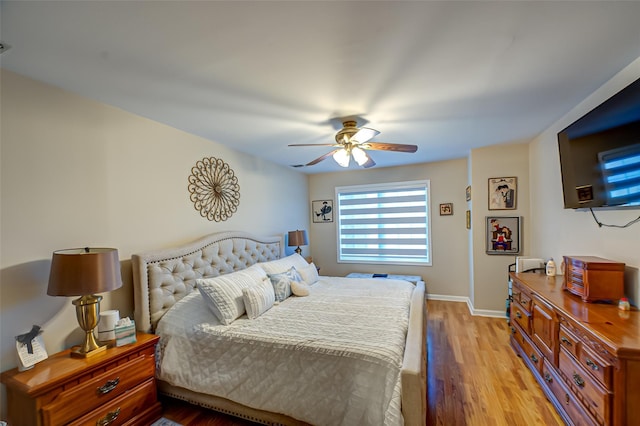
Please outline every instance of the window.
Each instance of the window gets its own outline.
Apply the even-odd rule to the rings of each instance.
[[[338,263],[374,263],[431,265],[429,193],[429,180],[343,187],[336,187],[338,235]]]

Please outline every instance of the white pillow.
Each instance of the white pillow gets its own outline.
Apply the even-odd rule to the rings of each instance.
[[[287,271],[292,267],[294,267],[298,270],[309,265],[306,260],[298,253],[291,254],[292,255],[279,259],[267,262],[257,263],[261,267],[269,274],[274,274],[281,273]]]
[[[317,268],[313,262],[305,267],[300,269],[296,268],[301,276],[304,282],[310,285],[314,284],[318,279],[318,273]]]
[[[260,283],[262,279],[256,280],[260,273],[249,269],[231,273],[213,278],[203,279],[197,279],[196,284],[207,306],[221,322],[226,325],[230,324],[236,319],[245,313],[245,309],[242,291],[243,289]]]
[[[310,285],[303,281],[291,281],[290,284],[293,295],[300,297],[308,296],[310,293]]]
[[[273,287],[269,278],[265,276],[264,280],[259,284],[245,288],[242,291],[244,304],[246,309],[247,315],[249,319],[255,319],[271,308],[275,302],[275,296]]]

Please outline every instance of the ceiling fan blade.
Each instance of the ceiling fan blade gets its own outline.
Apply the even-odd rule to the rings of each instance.
[[[377,150],[390,151],[404,152],[409,153],[413,153],[417,151],[417,145],[399,144],[376,142],[370,142],[368,143],[360,144],[363,149]]]
[[[332,144],[291,144],[287,145],[290,147],[303,146],[340,146],[332,142]]]
[[[358,130],[356,134],[353,135],[350,139],[351,141],[359,143],[364,143],[368,141],[380,133],[380,132],[374,129],[368,128],[363,127]]]
[[[339,150],[340,149],[336,149],[334,150],[329,152],[317,158],[306,164],[304,165],[307,166],[311,166],[316,164],[332,156],[333,154]]]
[[[367,162],[362,165],[362,167],[367,168],[369,168],[375,166],[376,163],[375,162],[369,155],[368,158]]]

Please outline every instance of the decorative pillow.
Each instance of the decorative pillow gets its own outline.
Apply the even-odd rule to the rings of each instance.
[[[273,286],[275,295],[275,299],[277,302],[281,302],[290,296],[291,296],[291,281],[297,281],[301,283],[302,279],[296,270],[296,268],[292,266],[290,269],[285,272],[272,274],[268,273],[267,274]]]
[[[303,268],[297,269],[303,280],[303,281],[309,285],[311,285],[318,281],[318,273],[317,268],[313,262]]]
[[[251,319],[255,319],[271,308],[274,304],[275,300],[275,295],[273,287],[269,278],[265,276],[263,281],[259,284],[244,288],[242,290],[243,299],[248,318]]]
[[[281,273],[287,271],[292,267],[299,269],[303,268],[308,265],[307,261],[298,253],[291,254],[292,255],[279,259],[267,262],[263,262],[257,264],[265,270],[267,274],[274,274]]]
[[[310,285],[303,281],[293,281],[293,279],[290,283],[292,293],[296,296],[301,297],[308,296],[310,293]]]
[[[202,279],[197,279],[196,284],[207,306],[221,322],[226,325],[230,324],[236,319],[245,313],[242,290],[245,288],[255,285],[261,281],[256,279],[259,273],[247,269],[220,276],[214,278]]]

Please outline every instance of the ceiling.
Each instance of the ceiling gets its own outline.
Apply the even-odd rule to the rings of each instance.
[[[444,160],[467,156],[471,149],[495,144],[527,142],[539,134],[640,55],[640,2],[588,1],[372,1],[295,1],[281,2],[259,1],[2,1],[0,40],[10,47],[0,56],[0,65],[7,69],[283,165],[304,164],[332,149],[328,147],[287,147],[293,143],[331,143],[340,123],[339,117],[357,115],[382,133],[371,141],[418,145],[416,154],[370,151],[378,167]],[[296,169],[308,173],[344,170],[330,158],[314,166]]]

